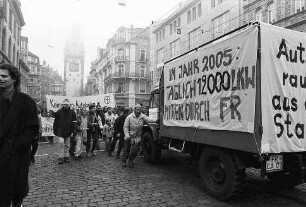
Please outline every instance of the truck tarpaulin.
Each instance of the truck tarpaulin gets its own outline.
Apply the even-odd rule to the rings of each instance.
[[[263,133],[262,137],[261,150],[262,153],[269,153],[292,152],[306,151],[305,131],[306,113],[306,55],[305,51],[306,41],[306,34],[304,33],[273,26],[261,23],[262,57],[261,75],[262,111]]]
[[[165,99],[163,123],[167,126],[192,127],[201,129],[224,130],[236,131],[254,133],[255,101],[256,65],[258,42],[258,27],[253,25],[235,35],[226,37],[226,39],[199,48],[179,58],[173,60],[165,64],[164,69],[164,101]]]

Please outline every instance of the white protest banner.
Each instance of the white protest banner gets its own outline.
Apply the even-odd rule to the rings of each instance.
[[[107,106],[114,107],[116,106],[114,97],[115,96],[111,93],[107,94],[92,96],[84,96],[78,97],[58,96],[46,95],[47,109],[48,111],[51,110],[55,112],[59,109],[60,109],[62,104],[64,100],[68,100],[72,109],[86,107],[94,103],[97,105],[100,104],[101,107]]]
[[[197,50],[165,64],[164,69],[164,86],[165,90],[164,97],[165,101],[163,123],[168,126],[193,127],[203,129],[224,130],[239,131],[253,133],[254,127],[255,99],[256,69],[258,28],[254,25],[235,35],[227,37],[227,39],[216,42],[214,44],[205,46]]]
[[[262,95],[262,119],[263,131],[261,147],[261,153],[296,152],[306,150],[305,129],[306,113],[305,109],[306,105],[306,56],[305,52],[306,38],[306,34],[304,33],[277,27],[261,23],[262,45],[262,53],[261,76],[262,87],[261,91]]]
[[[54,136],[53,131],[53,126],[54,118],[45,117],[41,117],[42,125],[42,136]]]

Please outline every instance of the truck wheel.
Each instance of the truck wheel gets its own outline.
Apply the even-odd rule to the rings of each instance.
[[[161,157],[161,152],[160,148],[155,142],[153,138],[151,133],[150,132],[146,132],[143,134],[142,141],[142,148],[144,155],[145,161],[152,164],[159,162]]]
[[[215,197],[220,200],[225,201],[230,199],[234,196],[240,193],[243,183],[244,185],[245,169],[238,170],[232,153],[220,149],[214,148],[207,148],[203,150],[201,155],[199,168],[201,178],[201,182],[204,189],[207,193]]]

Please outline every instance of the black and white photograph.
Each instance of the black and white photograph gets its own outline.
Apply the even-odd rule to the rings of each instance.
[[[306,0],[0,0],[0,207],[238,207],[306,207]]]

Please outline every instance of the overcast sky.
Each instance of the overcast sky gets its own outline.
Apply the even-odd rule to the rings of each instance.
[[[170,13],[182,0],[125,0],[126,6],[120,6],[117,4],[123,0],[21,0],[21,8],[26,25],[22,29],[22,36],[28,37],[29,41],[29,50],[40,57],[40,61],[46,60],[49,65],[58,71],[62,75],[64,66],[63,61],[64,60],[63,53],[65,40],[74,21],[81,25],[81,30],[85,45],[85,76],[89,74],[90,63],[97,58],[97,47],[105,47],[107,40],[113,36],[119,26],[147,27],[154,21],[167,17]]]

